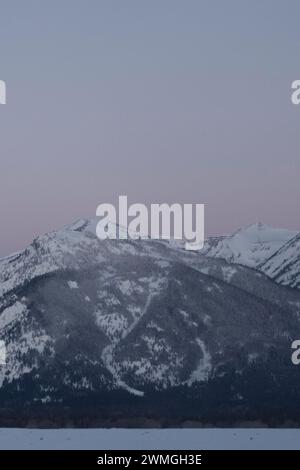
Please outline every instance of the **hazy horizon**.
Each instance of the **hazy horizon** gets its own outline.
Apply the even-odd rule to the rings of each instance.
[[[5,80],[7,87],[7,105],[0,105],[0,138],[1,160],[0,185],[0,215],[1,221],[0,258],[23,248],[39,234],[58,229],[82,217],[93,217],[99,204],[105,202],[117,204],[118,195],[127,194],[131,203],[205,203],[205,236],[225,234],[259,221],[275,227],[299,230],[300,170],[299,146],[300,108],[291,104],[291,82],[300,78],[297,60],[300,42],[299,17],[300,3],[294,0],[287,5],[283,1],[211,0],[155,0],[151,2],[110,0],[55,0],[48,2],[11,0],[1,3],[0,32],[0,80]]]

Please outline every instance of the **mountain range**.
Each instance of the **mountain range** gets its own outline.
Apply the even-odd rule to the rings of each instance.
[[[300,337],[300,268],[300,233],[270,228],[260,223],[243,229],[230,236],[208,239],[201,252],[188,252],[179,245],[166,241],[144,240],[98,240],[95,234],[96,219],[83,219],[62,229],[38,237],[25,250],[0,260],[0,338],[6,344],[6,364],[0,366],[0,426],[71,427],[120,426],[124,427],[203,426],[299,425],[299,370],[291,361],[291,342]]]

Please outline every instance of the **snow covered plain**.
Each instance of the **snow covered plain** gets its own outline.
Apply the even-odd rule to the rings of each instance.
[[[70,450],[74,449],[103,450],[112,450],[116,449],[123,450],[182,450],[186,449],[193,450],[206,450],[213,449],[226,450],[294,449],[300,449],[300,429],[58,429],[54,430],[34,429],[1,429],[0,430],[0,450],[36,450],[57,449]]]

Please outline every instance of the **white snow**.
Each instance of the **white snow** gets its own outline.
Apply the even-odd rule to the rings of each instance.
[[[131,280],[127,280],[126,278],[126,280],[122,280],[118,282],[118,287],[120,291],[121,291],[123,295],[127,295],[129,296],[133,294],[134,293],[142,293],[144,292],[144,288],[135,282]]]
[[[69,282],[68,280],[68,285],[70,289],[78,289],[78,283],[75,281],[70,280]]]
[[[210,316],[206,314],[205,314],[203,318],[203,321],[206,326],[210,326],[212,322],[212,320],[211,316]]]
[[[17,321],[21,319],[21,318],[27,311],[27,307],[23,304],[21,302],[17,301],[16,303],[9,307],[4,310],[0,316],[0,331],[12,323]]]
[[[189,317],[189,314],[185,311],[181,309],[179,309],[179,313],[186,319],[190,318]]]
[[[149,328],[155,329],[158,332],[162,332],[164,331],[161,327],[160,328],[158,324],[153,321],[152,321],[146,326]]]
[[[118,286],[120,290],[123,294],[124,295],[131,295],[133,290],[133,287],[131,281],[127,280],[123,280],[125,281],[120,281]]]
[[[6,346],[5,341],[1,340],[0,341],[0,365],[6,365],[6,354],[7,354],[6,350]]]
[[[188,449],[197,451],[213,449],[226,450],[257,450],[300,449],[300,429],[264,429],[260,428],[246,429],[27,429],[1,428],[0,433],[0,450],[7,450],[85,450],[179,450],[184,450]]]
[[[278,252],[261,266],[261,270],[266,274],[281,284],[290,286],[291,287],[300,287],[300,234],[299,234],[282,246]]]
[[[248,363],[250,363],[250,364],[256,361],[259,356],[259,354],[255,353],[249,353],[248,356]]]
[[[200,338],[196,338],[196,341],[201,350],[202,356],[200,360],[197,368],[192,373],[187,383],[190,387],[194,382],[202,381],[206,381],[209,377],[210,373],[212,369],[211,356],[205,345],[205,344]]]
[[[235,268],[231,266],[224,266],[220,269],[222,269],[222,273],[225,281],[228,282],[230,282],[234,274],[236,274],[237,271],[236,268]]]
[[[267,260],[271,256],[284,244],[295,236],[297,232],[281,229],[276,229],[260,223],[240,229],[232,235],[217,238],[213,238],[206,240],[202,253],[212,257],[217,257],[225,259],[229,262],[236,263],[251,267],[256,267]]]

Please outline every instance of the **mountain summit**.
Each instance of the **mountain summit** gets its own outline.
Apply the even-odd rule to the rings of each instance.
[[[283,245],[297,235],[298,232],[274,228],[260,222],[240,229],[232,235],[210,238],[206,241],[203,252],[206,256],[223,258],[232,263],[237,263],[254,268],[258,267],[277,252]]]

